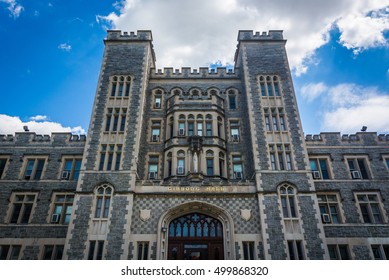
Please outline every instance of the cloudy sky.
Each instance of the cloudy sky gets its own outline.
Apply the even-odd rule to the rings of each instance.
[[[172,0],[127,0],[117,1],[69,0],[65,1],[55,0],[0,0],[0,36],[2,40],[0,47],[0,134],[12,134],[27,125],[31,131],[43,134],[61,131],[71,131],[78,134],[87,133],[103,52],[103,40],[106,35],[106,29],[120,29],[124,31],[152,30],[158,68],[171,67],[189,67],[196,68],[215,64],[232,65],[237,42],[238,30],[266,31],[284,29],[284,37],[288,40],[287,49],[304,130],[307,135],[324,131],[354,133],[366,125],[369,131],[389,134],[389,0],[319,0],[198,0],[194,1]]]

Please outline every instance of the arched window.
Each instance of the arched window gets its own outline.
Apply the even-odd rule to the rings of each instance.
[[[169,176],[169,178],[172,174],[172,154],[170,151],[167,155],[167,176]]]
[[[108,184],[104,184],[104,185],[98,187],[95,192],[96,197],[96,201],[95,218],[108,218],[110,205],[111,200],[113,192],[113,188],[109,185]]]
[[[206,215],[198,213],[192,213],[175,219],[170,223],[169,228],[169,237],[190,237],[194,238],[203,237],[208,237],[219,238],[223,236],[223,227],[220,221]]]
[[[281,202],[283,217],[286,218],[297,218],[297,211],[295,199],[295,188],[289,185],[285,184],[279,188],[279,193]]]
[[[224,177],[224,173],[225,159],[224,153],[220,152],[219,155],[219,175],[222,177]]]

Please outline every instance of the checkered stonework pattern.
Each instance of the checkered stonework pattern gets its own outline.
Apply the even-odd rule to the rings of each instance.
[[[168,210],[187,202],[194,201],[200,201],[217,206],[225,210],[232,217],[236,234],[258,234],[260,231],[260,223],[258,205],[257,199],[255,195],[243,196],[229,196],[225,195],[221,196],[212,195],[214,196],[178,195],[168,195],[164,196],[148,195],[137,195],[134,199],[133,212],[131,230],[132,234],[156,234],[157,230],[158,222],[162,214]],[[146,221],[142,221],[140,218],[140,210],[147,210],[145,209],[151,210],[151,217]],[[241,209],[251,209],[251,218],[247,221],[243,220],[241,216]]]

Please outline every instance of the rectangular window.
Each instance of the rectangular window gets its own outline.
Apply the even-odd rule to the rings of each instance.
[[[42,259],[45,260],[62,260],[63,253],[64,249],[64,246],[62,245],[45,245]]]
[[[199,122],[197,124],[197,135],[199,136],[203,136],[203,123]]]
[[[0,245],[0,260],[18,260],[20,256],[21,249],[21,245]]]
[[[268,82],[267,87],[268,96],[273,96],[273,94],[272,85],[269,83]]]
[[[30,222],[32,210],[35,203],[36,198],[36,194],[32,193],[17,193],[12,196],[11,199],[12,206],[12,210],[9,223],[20,224],[26,224]]]
[[[385,159],[386,165],[386,166],[389,170],[389,159],[387,158]]]
[[[40,180],[42,175],[45,162],[45,159],[41,159],[31,158],[26,160],[28,161],[27,162],[24,174],[24,179],[27,180]]]
[[[89,244],[88,260],[102,260],[104,245],[104,241],[100,241],[90,241]]]
[[[148,260],[149,243],[150,242],[138,242],[138,260]]]
[[[275,96],[280,96],[279,83],[275,82],[274,84]]]
[[[121,159],[122,153],[122,145],[119,144],[115,145],[108,145],[104,144],[100,146],[102,147],[101,148],[99,166],[99,170],[102,171],[106,170],[104,171],[119,170],[120,168]]]
[[[179,175],[183,175],[185,172],[185,162],[184,158],[178,158],[177,161],[177,174]]]
[[[120,128],[120,132],[124,132],[125,130],[126,118],[126,114],[121,113],[123,114],[121,115]]]
[[[296,240],[290,240],[286,243],[288,243],[288,248],[289,256],[290,260],[304,260],[303,246],[302,241]]]
[[[127,84],[126,82],[125,96],[128,97],[130,92],[130,85],[132,85],[128,82]]]
[[[116,94],[116,83],[114,84],[112,84],[111,92],[111,96],[115,96]]]
[[[260,86],[262,96],[266,96],[267,95],[265,89],[265,84],[263,83],[261,83]]]
[[[272,129],[271,130],[270,120],[270,116],[268,115],[265,116],[265,121],[266,129],[267,131],[271,131]]]
[[[233,109],[232,110],[236,109],[236,97],[233,95],[229,95],[229,109]]]
[[[192,122],[188,122],[188,136],[193,136],[194,134],[194,123]]]
[[[387,244],[385,245],[379,244],[375,245],[371,245],[371,248],[373,253],[374,259],[379,260],[389,260],[389,245]]]
[[[185,123],[183,122],[179,122],[178,131],[178,135],[181,136],[185,136]]]
[[[310,161],[310,165],[312,172],[313,179],[317,180],[318,179],[330,179],[328,167],[328,163],[327,165],[328,160],[324,158],[310,158],[309,161]]]
[[[243,248],[243,252],[244,260],[254,260],[254,242],[248,242],[243,241],[242,244]]]
[[[214,135],[212,133],[212,122],[207,122],[206,125],[206,136],[210,136]]]
[[[239,136],[239,122],[237,121],[231,121],[230,124],[231,137],[233,142],[238,142],[240,137]]]
[[[213,158],[207,158],[206,162],[207,166],[207,175],[211,176],[214,175],[214,162]]]
[[[61,179],[64,180],[74,180],[74,181],[78,180],[80,172],[82,159],[81,157],[79,158],[69,158],[65,157],[64,160],[64,165],[60,180]]]
[[[331,261],[332,260],[350,260],[349,250],[348,249],[348,245],[342,245],[336,244],[338,245],[328,245],[328,249]]]
[[[233,165],[233,171],[234,179],[239,179],[239,180],[243,179],[243,173],[242,160],[240,156],[234,156],[232,157]]]
[[[347,159],[347,161],[351,175],[351,178],[354,179],[369,179],[369,174],[368,172],[365,158],[353,158],[351,159]]]
[[[72,194],[56,194],[54,198],[54,207],[51,218],[50,222],[53,223],[65,224],[69,224],[70,219],[72,210],[72,207],[74,199],[74,195]]]
[[[337,224],[341,223],[341,219],[339,211],[339,204],[340,206],[339,200],[337,194],[330,194],[318,193],[317,197],[322,220],[323,223],[327,223]]]
[[[159,157],[157,156],[151,156],[149,157],[148,172],[148,179],[157,179],[158,177],[158,171]]]
[[[120,83],[119,86],[118,96],[120,96],[120,98],[123,94],[123,90],[124,86],[123,83]]]
[[[371,223],[380,224],[384,223],[381,207],[381,202],[380,198],[377,193],[357,193],[356,196],[356,200],[360,210],[362,217],[364,223]]]
[[[159,109],[161,108],[161,101],[162,103],[161,99],[162,100],[160,96],[155,96],[154,101],[154,108]]]
[[[278,144],[276,145],[272,144],[270,145],[269,146],[269,154],[271,166],[272,171],[273,170],[291,170],[293,169],[292,160],[292,156],[290,150],[290,146],[287,144]]]
[[[7,161],[7,158],[0,158],[0,179],[2,178],[4,173]]]

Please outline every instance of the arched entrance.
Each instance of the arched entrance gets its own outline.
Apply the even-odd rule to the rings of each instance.
[[[191,213],[178,217],[170,222],[168,230],[168,259],[173,260],[219,260],[224,259],[223,248],[223,227],[220,221],[210,216],[199,213]]]
[[[234,224],[231,215],[224,209],[208,203],[199,201],[191,201],[179,205],[168,210],[162,214],[159,220],[158,225],[157,259],[214,259],[231,260],[235,259],[234,240]]]

